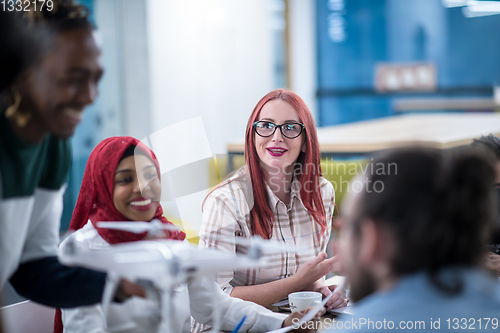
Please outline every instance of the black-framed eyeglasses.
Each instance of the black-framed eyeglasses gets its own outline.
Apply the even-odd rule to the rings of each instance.
[[[257,121],[253,123],[254,129],[259,136],[263,137],[267,137],[272,136],[275,132],[277,128],[280,128],[282,135],[289,139],[297,138],[301,134],[304,129],[304,124],[300,123],[288,123],[277,125],[271,122],[267,121]]]

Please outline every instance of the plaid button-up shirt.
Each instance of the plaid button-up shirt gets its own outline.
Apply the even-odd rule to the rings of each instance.
[[[230,293],[234,286],[244,286],[261,284],[288,277],[294,274],[300,266],[326,250],[331,231],[331,225],[334,209],[334,190],[332,184],[321,176],[319,187],[322,197],[328,223],[325,232],[321,232],[321,227],[308,212],[300,197],[300,183],[297,179],[292,180],[290,205],[284,205],[266,184],[269,205],[274,213],[275,219],[272,229],[272,239],[284,242],[299,249],[299,253],[264,253],[264,257],[267,261],[267,266],[256,269],[240,270],[228,272],[218,272],[217,277],[217,282],[226,293]],[[203,209],[203,220],[200,235],[199,248],[214,247],[228,252],[244,254],[248,253],[248,246],[236,244],[235,237],[251,237],[250,211],[253,206],[253,200],[250,180],[246,175],[245,168],[241,168],[231,179],[231,182],[220,187],[211,193],[206,200]]]

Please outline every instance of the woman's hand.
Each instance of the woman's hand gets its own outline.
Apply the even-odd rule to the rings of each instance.
[[[267,307],[285,298],[291,293],[303,290],[314,290],[322,284],[316,285],[315,282],[334,270],[337,265],[334,258],[327,259],[326,253],[322,253],[300,266],[295,274],[289,277],[258,285],[244,286],[238,286],[234,287],[231,293],[231,297],[236,297],[247,301],[251,301],[260,305]]]
[[[125,279],[121,279],[118,288],[119,292],[123,293],[122,297],[126,298],[134,296],[145,298],[146,296],[145,290],[140,286],[137,284]]]
[[[288,316],[283,322],[282,327],[292,326],[297,327],[292,331],[295,332],[312,333],[316,331],[321,328],[320,318],[325,312],[325,308],[318,312],[312,320],[305,322],[299,326],[297,324],[300,320],[308,311],[313,308],[309,308],[299,312],[295,312]]]
[[[346,297],[346,291],[341,286],[328,301],[325,305],[327,311],[338,308],[347,306],[349,301]],[[333,285],[329,286],[322,286],[314,290],[323,294],[323,298],[329,296],[333,292],[334,292],[338,285]]]
[[[336,261],[335,257],[327,259],[327,253],[320,253],[319,255],[312,259],[306,262],[303,266],[299,267],[297,271],[291,278],[295,280],[300,287],[299,290],[305,289],[309,286],[313,285],[316,281],[323,277],[327,274],[335,270],[336,266]]]

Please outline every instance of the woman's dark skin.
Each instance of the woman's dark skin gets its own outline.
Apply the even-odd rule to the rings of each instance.
[[[24,141],[35,144],[41,142],[45,137],[49,133],[61,138],[68,138],[73,135],[80,120],[86,106],[93,103],[98,94],[98,84],[103,74],[100,56],[101,52],[91,27],[62,31],[55,34],[48,48],[34,65],[20,75],[14,86],[21,96],[21,100],[17,113],[29,115],[29,120],[25,126],[19,126],[14,117],[8,118],[15,134]],[[145,297],[144,290],[134,283],[122,279],[120,285],[121,290],[126,294]]]
[[[43,140],[45,134],[49,132],[61,138],[68,138],[73,135],[78,124],[85,107],[94,101],[98,93],[98,83],[103,73],[100,57],[101,52],[90,28],[83,28],[72,30],[64,31],[57,34],[48,49],[37,63],[25,72],[16,82],[15,87],[21,95],[21,102],[17,112],[32,116],[25,127],[19,127],[14,119],[10,117],[10,123],[16,134],[26,142],[37,143]]]

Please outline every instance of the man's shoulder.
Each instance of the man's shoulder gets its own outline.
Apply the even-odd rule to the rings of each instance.
[[[353,308],[354,316],[347,316],[340,319],[345,324],[357,326],[357,331],[365,332],[372,332],[378,330],[406,329],[414,331],[445,330],[457,329],[457,319],[462,326],[466,320],[468,325],[482,331],[492,329],[491,322],[488,328],[484,327],[484,321],[493,320],[497,323],[496,327],[499,328],[500,314],[500,285],[480,272],[470,271],[466,273],[462,292],[455,294],[440,291],[427,282],[425,275],[415,276],[404,281],[391,291],[376,293],[365,298],[358,305]],[[477,326],[482,321],[482,327]],[[346,327],[342,328],[347,331]]]
[[[484,332],[496,331],[500,326],[500,302],[479,304],[480,303],[470,302],[463,300],[458,303],[451,302],[435,303],[427,302],[408,304],[374,304],[369,308],[360,309],[354,310],[356,315],[350,316],[346,315],[340,318],[335,324],[335,332],[341,331],[350,332],[354,331],[359,332],[368,332],[396,330],[409,330],[418,332],[439,331],[448,331],[470,329],[474,329]],[[485,325],[489,322],[488,326]]]

